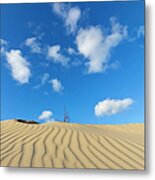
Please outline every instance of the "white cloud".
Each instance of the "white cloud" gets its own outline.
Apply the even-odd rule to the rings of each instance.
[[[68,54],[70,55],[74,55],[78,54],[73,48],[69,47],[67,50]]]
[[[33,88],[36,89],[40,88],[42,86],[46,84],[44,83],[46,83],[50,76],[48,73],[44,73],[42,77],[40,78],[41,80],[40,84],[34,86]]]
[[[3,40],[5,39],[0,39],[0,45],[2,46],[7,45],[7,41]]]
[[[63,87],[60,80],[56,79],[53,79],[49,82],[51,82],[53,90],[56,92],[60,93],[64,88]]]
[[[42,112],[41,115],[37,118],[40,120],[45,120],[47,122],[54,121],[53,117],[52,119],[53,113],[51,111],[47,110],[46,110]]]
[[[6,43],[8,42],[3,39],[0,39],[0,51],[1,55],[5,55],[6,51],[6,47],[8,43]]]
[[[111,25],[111,33],[108,35],[104,36],[104,35],[100,27],[94,26],[84,29],[80,29],[78,33],[76,38],[76,42],[79,53],[83,54],[85,58],[87,58],[88,61],[87,61],[86,65],[88,69],[88,73],[96,73],[101,72],[106,70],[111,53],[112,48],[113,48],[119,45],[119,44],[127,35],[127,26],[124,26],[120,24],[120,23],[116,21],[116,17],[115,19],[114,17],[110,19]]]
[[[107,99],[97,103],[97,104],[94,109],[95,110],[95,114],[96,116],[111,115],[116,114],[124,110],[129,107],[129,106],[133,104],[134,101],[130,98],[127,98],[123,99]]]
[[[46,83],[50,76],[48,73],[44,73],[41,79],[41,85],[44,85]]]
[[[81,65],[82,65],[83,62],[80,60],[76,58],[75,60],[74,58],[74,62],[73,60],[71,64],[73,67],[77,67]]]
[[[53,11],[58,15],[64,18],[67,16],[68,7],[67,7],[65,3],[53,3]]]
[[[142,25],[140,26],[139,27],[137,31],[137,38],[140,38],[142,36],[143,38],[144,34],[144,26]]]
[[[68,13],[68,14],[65,24],[66,22],[66,26],[69,27],[70,32],[73,33],[76,31],[77,27],[77,23],[81,15],[81,12],[79,8],[75,7],[76,8],[71,8]]]
[[[134,30],[134,35],[128,40],[131,42],[133,42],[138,39],[142,37],[144,37],[144,27],[145,26],[141,25],[139,27]]]
[[[61,63],[64,67],[65,66],[68,64],[69,58],[60,53],[60,49],[61,49],[60,45],[56,45],[52,46],[49,46],[48,49],[48,58],[50,58],[53,62],[57,63]]]
[[[62,18],[63,18],[65,25],[66,26],[69,33],[75,33],[77,29],[77,24],[81,16],[81,12],[79,8],[77,7],[69,7],[67,4],[63,3],[54,3],[53,6],[53,11]]]
[[[25,42],[26,46],[27,46],[31,48],[32,53],[41,53],[41,49],[40,44],[37,39],[36,37],[30,37],[32,38],[27,38]]]
[[[28,62],[22,55],[21,51],[19,50],[11,50],[10,52],[6,52],[6,59],[10,67],[12,75],[12,77],[16,80],[21,84],[24,84],[29,82],[29,77],[30,79],[31,73],[29,68],[29,64]]]

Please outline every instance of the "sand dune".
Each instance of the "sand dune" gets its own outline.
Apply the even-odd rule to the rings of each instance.
[[[144,170],[144,124],[113,125],[82,125],[78,124],[54,122],[50,123],[42,124],[27,124],[19,122],[15,120],[8,120],[6,121],[2,121],[0,125],[1,125],[1,166],[28,167],[38,167],[61,168],[86,168],[109,169],[133,169]]]

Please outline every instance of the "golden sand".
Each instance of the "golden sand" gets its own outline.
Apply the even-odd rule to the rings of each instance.
[[[87,125],[68,123],[64,123],[56,122],[41,124],[27,124],[19,122],[15,120],[8,120],[0,122],[1,128],[1,145],[0,149],[1,157],[0,155],[1,166],[26,167],[37,167],[60,168],[85,168],[108,169],[131,169],[144,170],[144,124],[111,125]]]

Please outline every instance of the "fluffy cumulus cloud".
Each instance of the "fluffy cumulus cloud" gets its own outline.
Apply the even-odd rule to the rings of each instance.
[[[38,118],[40,120],[45,120],[47,122],[54,121],[54,120],[53,116],[52,118],[53,114],[51,111],[47,110],[45,110],[45,112],[44,110]]]
[[[132,105],[134,101],[132,101],[134,100],[130,98],[126,98],[124,99],[107,99],[97,103],[97,104],[94,109],[95,111],[95,115],[98,116],[111,115],[116,114],[126,109],[131,105]]]
[[[88,73],[98,73],[106,70],[107,68],[109,59],[111,55],[111,51],[114,47],[118,46],[123,39],[127,36],[127,26],[124,26],[119,23],[116,18],[115,19],[114,17],[110,19],[111,25],[111,33],[107,35],[104,35],[100,27],[96,26],[92,26],[84,29],[80,29],[76,37],[76,42],[79,53],[81,53],[87,60],[86,65],[88,69]]]
[[[65,26],[66,26],[69,33],[75,33],[77,29],[77,24],[81,16],[81,10],[77,7],[71,7],[68,5],[64,3],[54,3],[53,6],[53,10],[56,14],[62,18],[63,18]]]
[[[54,91],[59,93],[64,89],[60,80],[56,79],[53,79],[49,82],[51,82],[53,90]]]
[[[8,63],[11,70],[12,76],[13,78],[21,84],[23,84],[28,83],[31,75],[31,71],[30,70],[28,61],[23,57],[21,51],[19,50],[12,50],[8,52],[6,52],[6,57],[7,63]]]
[[[61,65],[66,66],[68,64],[69,58],[65,56],[60,52],[61,48],[60,45],[55,45],[53,46],[49,46],[48,49],[48,58],[53,61],[53,62],[63,64]]]
[[[40,44],[37,39],[36,37],[30,37],[32,38],[27,38],[25,42],[25,45],[31,48],[31,52],[34,53],[41,53],[41,49]]]

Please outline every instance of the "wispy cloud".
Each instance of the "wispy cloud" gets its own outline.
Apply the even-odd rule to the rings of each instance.
[[[80,29],[76,37],[76,42],[79,53],[80,53],[88,60],[86,63],[86,65],[88,69],[88,73],[98,73],[106,70],[107,66],[108,66],[108,62],[111,55],[111,50],[120,44],[120,43],[123,39],[127,37],[128,32],[127,30],[127,26],[121,25],[114,16],[110,19],[111,25],[111,33],[105,37],[100,27],[96,26],[92,26],[84,29]]]
[[[64,88],[62,85],[61,81],[57,79],[53,79],[49,82],[52,84],[53,91],[57,92],[58,93],[62,92],[62,91]]]
[[[44,73],[41,77],[40,79],[41,81],[39,84],[34,86],[33,88],[36,89],[40,88],[41,86],[45,85],[45,84],[48,80],[50,76],[49,73]]]
[[[142,36],[143,38],[144,34],[144,26],[142,25],[140,26],[139,27],[137,31],[137,38],[140,38]]]
[[[41,120],[45,120],[47,122],[55,121],[53,117],[52,118],[53,114],[52,111],[48,110],[44,110],[39,116],[38,119]]]
[[[30,20],[27,24],[28,29],[32,34],[35,38],[36,36],[38,40],[42,38],[45,34],[45,28],[48,26],[46,24],[42,23],[39,24],[31,21]]]
[[[72,48],[70,46],[67,50],[68,54],[71,55],[77,55],[79,53],[77,52]]]
[[[130,98],[126,98],[124,99],[106,99],[100,102],[98,102],[94,109],[96,117],[97,116],[111,115],[116,114],[126,109],[131,105],[133,104],[134,100]]]
[[[61,48],[61,46],[59,45],[55,45],[53,46],[49,46],[48,49],[48,58],[55,63],[59,63],[64,66],[67,66],[69,59],[69,58],[64,55],[60,52]]]
[[[49,73],[44,73],[41,79],[41,85],[44,85],[46,83],[50,76]]]
[[[68,32],[71,33],[75,33],[77,29],[77,24],[81,16],[81,10],[77,7],[71,7],[67,4],[66,3],[62,3],[58,2],[60,3],[54,3],[53,6],[53,11],[64,20],[65,27],[66,27]]]
[[[7,44],[8,45],[7,41],[3,39],[0,39],[0,51],[1,55],[5,55],[6,49]]]
[[[30,37],[32,38],[27,38],[25,42],[25,45],[29,47],[30,47],[32,53],[41,53],[41,45],[39,41],[38,41],[36,37]]]
[[[144,27],[145,26],[141,25],[139,27],[135,29],[133,34],[135,34],[128,39],[130,40],[128,41],[133,42],[138,39],[142,37],[144,37]]]
[[[29,66],[30,65],[28,61],[24,58],[21,51],[19,50],[13,50],[13,49],[8,52],[6,52],[6,59],[9,66],[11,70],[12,77],[21,84],[23,84],[28,83],[31,75],[31,72]]]
[[[3,40],[5,39],[0,39],[0,45],[2,46],[7,45],[7,41]]]

